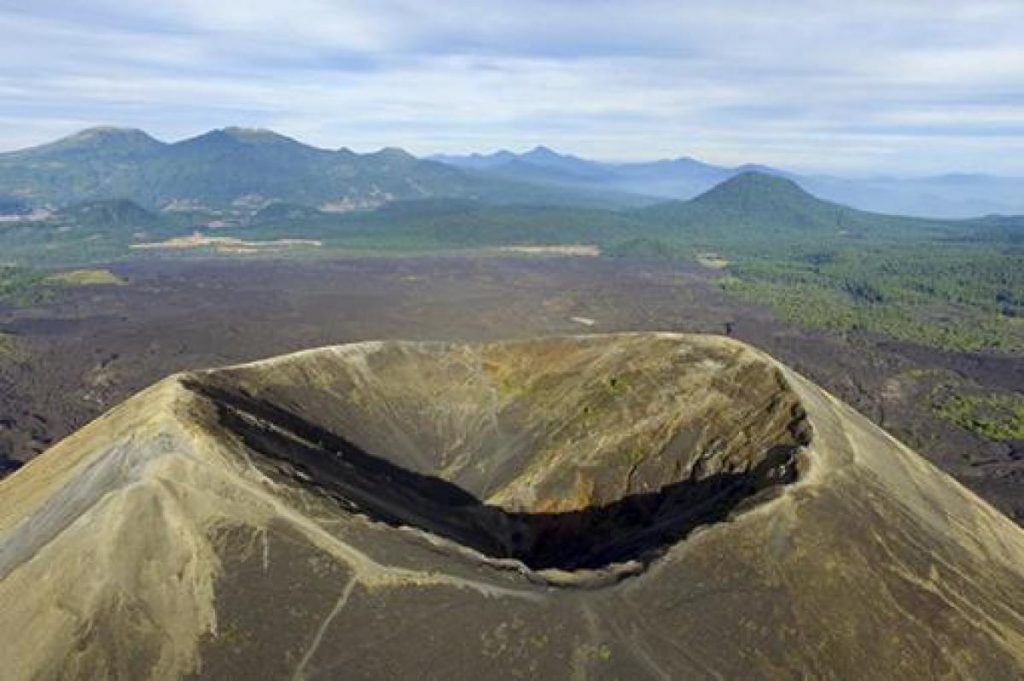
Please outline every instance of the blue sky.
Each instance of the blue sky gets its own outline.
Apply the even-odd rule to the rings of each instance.
[[[539,143],[592,158],[641,159],[689,155],[717,163],[761,162],[795,169],[860,174],[916,174],[958,171],[1024,175],[1024,1],[768,0],[586,2],[569,0],[494,0],[490,2],[273,0],[181,0],[171,3],[66,0],[0,1],[0,149],[24,148],[98,123],[140,127],[167,141],[230,125],[271,128],[320,146],[367,150],[395,144],[418,154],[529,147]]]

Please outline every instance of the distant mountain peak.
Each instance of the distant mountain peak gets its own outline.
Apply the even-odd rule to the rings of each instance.
[[[269,129],[234,127],[227,127],[213,130],[171,145],[175,150],[216,150],[224,152],[239,150],[261,148],[283,150],[299,153],[314,153],[320,150]]]
[[[240,126],[227,126],[221,129],[224,133],[239,135],[276,135],[277,133],[267,128]]]
[[[529,151],[521,155],[520,158],[525,159],[566,159],[571,157],[557,152],[549,147],[542,145],[538,145]]]
[[[66,139],[91,139],[101,137],[140,137],[152,139],[145,131],[136,128],[101,125],[86,128],[65,138]]]
[[[718,198],[722,197],[754,199],[763,198],[780,198],[785,197],[803,200],[821,201],[805,190],[793,180],[774,174],[753,170],[749,170],[731,177],[695,199]]]
[[[877,218],[851,208],[821,199],[808,192],[791,179],[761,172],[745,172],[728,179],[690,201],[677,201],[651,206],[645,213],[660,221],[703,234],[729,234],[733,236],[742,235],[748,239],[773,238],[777,235],[798,232],[835,236],[840,230],[860,230],[875,223]]]
[[[48,155],[72,152],[84,152],[101,151],[121,153],[146,152],[165,145],[140,129],[109,126],[94,126],[70,135],[51,143],[17,152],[30,155],[39,154]]]
[[[502,149],[489,153],[474,152],[468,155],[446,154],[435,154],[427,157],[428,160],[439,162],[458,167],[477,169],[494,169],[514,162],[520,159],[518,155],[506,149]]]
[[[285,136],[266,128],[257,128],[237,126],[229,126],[219,130],[229,136],[248,139],[257,138],[281,138]]]
[[[282,143],[308,146],[292,138],[272,130],[265,128],[254,128],[231,126],[218,131],[224,135],[234,140],[244,143],[252,144],[267,143]]]
[[[489,154],[483,154],[475,153],[470,156],[475,159],[484,159],[509,161],[514,160],[517,158],[516,154],[506,149],[501,149]]]
[[[238,143],[239,139],[230,133],[225,129],[216,129],[176,142],[171,146],[178,148],[206,147],[214,144],[221,145],[229,145]]]
[[[384,147],[372,155],[387,160],[413,161],[417,160],[416,157],[407,151],[399,147]]]
[[[601,163],[585,160],[569,154],[563,154],[543,145],[538,145],[533,149],[514,158],[513,162],[517,161],[538,167],[557,170],[577,175],[581,174],[585,175],[602,174],[608,169]]]

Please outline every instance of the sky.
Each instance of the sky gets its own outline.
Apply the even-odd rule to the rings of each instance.
[[[418,155],[529,148],[539,143],[592,159],[633,160],[690,156],[721,164],[764,163],[795,170],[855,175],[966,172],[1024,175],[1024,3],[1020,0],[841,0],[736,0],[670,1],[492,0],[488,2],[433,0],[178,0],[164,3],[139,0],[0,0],[0,150],[23,148],[99,124],[141,128],[169,142],[225,126],[266,127],[318,146],[363,151],[398,145]]]

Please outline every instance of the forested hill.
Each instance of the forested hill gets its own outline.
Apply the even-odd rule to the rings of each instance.
[[[341,210],[373,208],[394,201],[439,197],[456,197],[495,203],[539,203],[617,206],[638,201],[636,197],[491,177],[412,156],[401,149],[389,148],[366,154],[317,148],[267,130],[225,128],[171,144],[161,142],[138,130],[96,127],[44,146],[0,154],[0,191],[5,201],[38,206],[64,206],[82,201],[126,199],[151,209],[187,207],[224,208],[284,201]]]
[[[958,234],[970,226],[969,222],[936,220],[870,213],[820,199],[807,192],[792,180],[759,172],[746,172],[730,179],[692,200],[663,203],[638,211],[646,223],[671,228],[695,237],[761,240],[785,237],[796,239],[811,237],[822,239],[842,238],[851,239],[878,236],[897,239]]]

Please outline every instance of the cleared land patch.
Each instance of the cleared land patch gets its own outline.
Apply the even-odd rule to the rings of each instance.
[[[129,247],[136,250],[185,250],[205,248],[209,248],[219,253],[232,254],[253,254],[273,252],[302,248],[317,248],[322,245],[322,241],[310,239],[278,239],[262,241],[251,241],[233,237],[210,236],[199,233],[193,233],[192,235],[172,238],[161,242],[154,242],[133,244]]]
[[[526,245],[504,246],[496,249],[501,252],[528,255],[544,255],[586,257],[598,257],[602,253],[597,245],[583,244],[567,244],[565,245]]]
[[[56,273],[47,277],[47,282],[76,286],[105,285],[123,285],[128,282],[107,269],[78,269]]]

